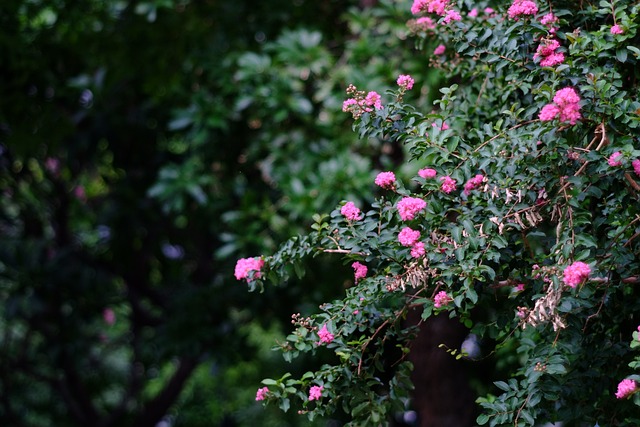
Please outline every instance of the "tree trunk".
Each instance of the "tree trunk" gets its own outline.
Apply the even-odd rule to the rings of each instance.
[[[425,427],[465,427],[475,425],[476,408],[475,403],[475,397],[469,385],[467,371],[469,362],[458,360],[445,349],[459,349],[469,331],[456,319],[450,319],[444,313],[429,319],[421,324],[419,333],[416,338],[409,354],[409,359],[414,365],[412,380],[415,386],[413,398],[413,406],[418,414],[418,426]],[[421,313],[414,309],[409,315],[407,321],[412,324],[419,324]],[[439,344],[446,344],[446,348],[438,348]]]

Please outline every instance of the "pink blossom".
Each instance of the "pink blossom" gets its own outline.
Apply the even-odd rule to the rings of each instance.
[[[449,304],[452,300],[445,291],[441,291],[435,295],[434,300],[434,305],[436,308],[440,308]]]
[[[570,104],[565,107],[560,109],[560,121],[569,123],[572,125],[576,124],[581,117],[580,108],[579,104]]]
[[[353,313],[355,315],[357,315],[359,312],[359,310],[354,310]]]
[[[443,22],[444,24],[448,24],[453,21],[460,21],[462,18],[459,12],[453,9],[447,9],[445,13],[445,18],[444,16]]]
[[[484,9],[484,13],[488,15],[493,15],[495,13],[494,9],[490,8],[491,7],[487,7]]]
[[[567,87],[562,89],[558,90],[554,96],[553,101],[561,108],[572,104],[576,104],[580,102],[580,98],[574,88],[570,87]]]
[[[264,260],[258,256],[253,258],[247,258],[239,259],[236,264],[235,269],[235,276],[237,280],[245,279],[248,280],[255,278],[260,278],[261,274],[260,270],[264,265]],[[254,272],[253,276],[249,275],[252,271]]]
[[[334,335],[328,331],[327,326],[325,323],[319,331],[318,330],[318,335],[320,339],[320,343],[323,343],[327,344],[331,343],[334,339]]]
[[[416,15],[420,13],[422,10],[426,9],[427,4],[427,0],[414,0],[411,9],[412,14]]]
[[[624,379],[619,383],[617,387],[617,391],[615,395],[617,399],[623,399],[629,397],[637,391],[637,385],[635,381],[631,379]]]
[[[564,54],[560,52],[558,52],[547,56],[540,61],[540,65],[544,67],[552,67],[560,64],[564,62],[565,58]]]
[[[558,18],[552,13],[549,13],[545,15],[540,19],[540,23],[543,25],[550,26],[558,22]]]
[[[427,10],[430,13],[434,13],[438,15],[443,16],[445,12],[445,10],[448,5],[448,1],[446,0],[430,0],[428,5]]]
[[[354,270],[355,279],[356,283],[359,279],[366,277],[368,270],[367,266],[362,264],[358,262],[354,262],[353,264],[352,262],[352,267]]]
[[[611,27],[610,32],[611,34],[616,35],[623,34],[624,32],[624,30],[617,24],[616,24]]]
[[[464,188],[464,193],[468,195],[473,190],[477,188],[483,183],[484,179],[484,175],[480,174],[477,174],[476,176],[470,179],[465,183]]]
[[[437,171],[435,169],[429,168],[424,168],[420,170],[419,169],[418,174],[419,176],[425,179],[429,179],[433,178],[437,175]]]
[[[470,10],[467,15],[470,17],[474,18],[478,16],[478,12],[477,8],[474,8]]]
[[[422,242],[417,242],[411,247],[411,251],[410,253],[412,257],[417,258],[421,257],[421,256],[425,255],[426,251],[425,250],[424,243]]]
[[[608,161],[608,165],[612,167],[622,166],[622,153],[618,151],[616,152],[615,152],[609,157]]]
[[[323,386],[313,386],[310,388],[309,395],[309,401],[317,400],[321,399],[322,395],[322,392],[324,388]]]
[[[546,104],[542,109],[539,114],[539,119],[542,121],[549,121],[553,120],[559,115],[560,111],[560,110],[557,105],[553,104]]]
[[[518,307],[516,314],[520,319],[524,319],[526,316],[526,309],[523,307]]]
[[[538,8],[536,3],[530,0],[514,0],[514,1],[508,10],[508,16],[512,19],[517,19],[521,16],[530,15],[534,15],[538,12]]]
[[[456,190],[456,183],[455,179],[454,179],[449,176],[445,176],[440,178],[441,182],[442,180],[441,189],[442,191],[448,194]]]
[[[640,159],[636,159],[632,161],[632,165],[635,173],[636,173],[636,175],[640,176]]]
[[[267,394],[269,391],[268,387],[262,387],[257,390],[255,400],[257,401],[261,401],[265,399]]]
[[[361,212],[360,209],[356,207],[354,203],[349,201],[344,205],[341,208],[341,214],[351,221],[359,220],[361,216]]]
[[[45,160],[44,166],[45,164],[45,169],[54,175],[58,174],[60,170],[60,163],[59,159],[51,157],[50,157]]]
[[[568,122],[573,125],[581,118],[580,107],[580,98],[574,88],[568,87],[557,91],[553,98],[554,104],[547,104],[540,112],[539,117],[541,121],[549,121],[554,119],[559,115],[560,122]]]
[[[412,220],[418,212],[426,207],[426,202],[419,198],[407,197],[403,197],[397,204],[397,208],[400,216],[403,221]]]
[[[376,109],[382,109],[381,97],[378,93],[374,91],[369,91],[364,100],[366,105],[371,106],[372,106]]]
[[[416,15],[420,13],[425,11],[429,13],[434,13],[441,16],[444,15],[446,8],[448,4],[447,0],[414,0],[411,10],[412,14]]]
[[[525,285],[521,283],[514,287],[514,292],[520,292],[524,291],[525,287]]]
[[[343,103],[342,110],[344,112],[348,112],[352,109],[350,108],[359,104],[358,103],[354,98],[348,98],[350,99],[346,99]]]
[[[424,28],[425,30],[430,29],[435,29],[435,22],[429,17],[422,17],[417,19],[416,23]]]
[[[446,49],[445,45],[441,44],[434,49],[433,54],[437,56],[444,54]]]
[[[536,52],[534,55],[534,59],[543,56],[547,56],[553,54],[556,49],[560,47],[560,43],[554,39],[545,39],[537,48]]]
[[[85,188],[83,186],[79,185],[80,186],[75,187],[73,192],[75,197],[82,202],[86,202],[87,199],[86,194]]]
[[[557,65],[563,62],[565,58],[564,54],[556,51],[560,46],[559,42],[554,39],[546,39],[539,45],[534,56],[533,55],[534,60],[540,58],[540,65],[544,67],[549,67]]]
[[[442,131],[449,129],[449,125],[445,122],[443,121],[441,128],[441,130],[444,130]]]
[[[421,235],[420,231],[411,229],[410,227],[404,227],[398,235],[398,239],[401,244],[408,247],[413,246],[420,239]]]
[[[564,283],[570,287],[574,288],[588,278],[591,272],[589,265],[583,262],[578,261],[566,267],[563,273],[563,279]]]
[[[392,190],[395,188],[395,184],[396,178],[394,172],[380,172],[376,177],[374,181],[375,184],[383,188]]]
[[[397,85],[401,88],[407,90],[411,90],[415,82],[413,78],[409,75],[399,75],[398,79],[397,80]]]
[[[105,308],[103,311],[103,319],[107,325],[111,326],[115,324],[116,320],[116,316],[114,311],[110,308]]]

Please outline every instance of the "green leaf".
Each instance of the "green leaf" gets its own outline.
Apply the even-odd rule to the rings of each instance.
[[[486,424],[489,420],[489,415],[485,414],[480,414],[476,419],[476,421],[478,425],[482,425]]]
[[[356,417],[366,409],[370,407],[371,406],[370,402],[366,401],[359,404],[351,410],[351,416]]]
[[[626,62],[627,58],[627,50],[623,49],[618,49],[616,52],[616,57],[618,61],[623,63]]]
[[[506,382],[502,381],[497,381],[493,384],[500,389],[504,391],[509,391],[510,389],[509,385]]]

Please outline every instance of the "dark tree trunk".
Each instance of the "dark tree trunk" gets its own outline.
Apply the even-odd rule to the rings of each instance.
[[[468,333],[467,329],[456,319],[451,319],[445,314],[440,314],[420,324],[420,331],[413,344],[408,358],[414,365],[412,380],[415,386],[413,398],[413,405],[418,415],[418,426],[425,427],[465,427],[475,425],[476,407],[474,394],[469,385],[467,371],[469,362],[462,360],[457,360],[443,348],[439,348],[439,344],[444,344],[451,349],[459,349]],[[421,312],[413,309],[406,321],[411,324],[419,324]]]

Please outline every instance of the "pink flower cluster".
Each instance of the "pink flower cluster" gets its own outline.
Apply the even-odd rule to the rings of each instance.
[[[434,49],[433,54],[437,56],[444,54],[446,49],[445,45],[441,44]]]
[[[416,20],[416,24],[420,26],[423,30],[431,30],[435,29],[436,25],[434,21],[429,17],[421,17]]]
[[[437,171],[435,169],[429,168],[425,168],[418,171],[418,175],[423,178],[425,179],[429,179],[433,178],[437,175]]]
[[[426,202],[419,198],[407,197],[403,197],[397,204],[397,208],[400,216],[403,221],[411,220],[414,219],[416,214],[427,206]]]
[[[538,116],[541,121],[550,121],[558,117],[563,122],[568,122],[573,125],[581,118],[579,101],[580,103],[580,98],[574,88],[570,87],[566,87],[556,92],[553,99],[553,103],[545,105]]]
[[[435,295],[434,300],[434,305],[436,308],[440,308],[445,306],[449,304],[452,300],[445,291],[441,291]]]
[[[637,384],[634,380],[630,379],[624,379],[618,384],[617,391],[615,395],[617,399],[623,399],[629,397],[637,391]]]
[[[396,82],[398,86],[402,89],[406,90],[410,90],[412,89],[415,82],[413,78],[409,75],[399,75]]]
[[[425,255],[426,251],[423,242],[417,242],[411,247],[411,251],[410,253],[413,258],[418,258],[424,255]]]
[[[552,26],[556,23],[558,22],[558,18],[552,13],[548,13],[543,16],[540,20],[541,25]]]
[[[382,109],[381,97],[378,93],[374,91],[370,91],[366,96],[364,101],[367,106],[373,106],[376,110]]]
[[[267,394],[269,391],[268,387],[262,387],[257,390],[255,400],[257,401],[261,401],[265,399]]]
[[[616,35],[623,34],[624,32],[624,30],[617,24],[616,24],[611,27],[610,32],[612,35]]]
[[[264,259],[257,257],[252,258],[247,258],[239,259],[236,264],[235,269],[235,276],[238,281],[244,279],[249,280],[253,278],[260,278],[261,276],[260,270],[264,265]],[[252,271],[255,272],[252,278],[250,275]]]
[[[353,96],[343,101],[342,112],[350,112],[354,118],[359,118],[364,113],[374,111],[374,109],[379,110],[383,108],[382,104],[381,97],[377,92],[373,91],[368,92],[365,96],[365,91],[358,91],[354,85],[350,84],[346,91],[348,95]]]
[[[324,343],[327,344],[331,343],[334,339],[334,335],[328,331],[327,325],[325,323],[319,331],[318,330],[318,335],[320,339],[320,343]]]
[[[445,14],[445,10],[448,5],[448,0],[414,0],[411,9],[412,14],[416,15],[424,11],[442,16]]]
[[[411,257],[418,258],[424,255],[425,253],[424,243],[419,241],[421,234],[419,231],[411,229],[410,227],[406,227],[401,230],[398,236],[398,240],[402,245],[407,247],[411,247]]]
[[[420,231],[411,229],[410,227],[404,227],[398,235],[398,239],[400,243],[404,246],[408,247],[412,246],[420,239],[421,235]]]
[[[636,173],[636,175],[640,176],[640,159],[636,159],[632,161],[632,165],[635,173]]]
[[[615,152],[609,157],[608,161],[608,165],[612,167],[622,166],[622,153],[618,151],[616,152]]]
[[[480,174],[477,174],[477,175],[467,181],[464,186],[464,194],[469,195],[472,190],[476,189],[481,186],[484,180],[484,175]]]
[[[320,400],[322,396],[322,392],[325,388],[322,386],[313,386],[310,388],[309,395],[309,401],[318,400]]]
[[[509,8],[507,13],[510,18],[517,20],[520,16],[533,15],[537,14],[538,11],[538,7],[536,3],[530,0],[514,0],[512,4]]]
[[[449,176],[445,176],[440,178],[442,182],[441,187],[442,191],[448,194],[456,190],[456,183],[455,179],[454,179]]]
[[[552,67],[561,64],[565,59],[565,55],[561,52],[555,52],[560,46],[558,41],[554,39],[545,39],[538,47],[535,54],[533,55],[534,60],[540,58],[540,65],[544,67]]]
[[[374,181],[375,184],[385,189],[393,190],[395,188],[395,184],[396,178],[394,172],[380,172],[376,177]]]
[[[574,288],[588,278],[591,272],[589,265],[583,262],[578,261],[566,267],[563,273],[563,280],[566,285],[572,288]]]
[[[444,24],[448,24],[453,21],[460,21],[462,18],[459,12],[453,9],[447,9],[445,13],[445,18],[444,16],[443,22]]]
[[[361,212],[359,208],[357,208],[353,202],[347,202],[346,204],[341,207],[341,214],[351,221],[359,220],[361,217]]]
[[[363,278],[366,277],[368,270],[367,266],[364,265],[358,262],[354,262],[353,264],[352,262],[352,268],[354,269],[354,273],[356,284],[358,280]]]

